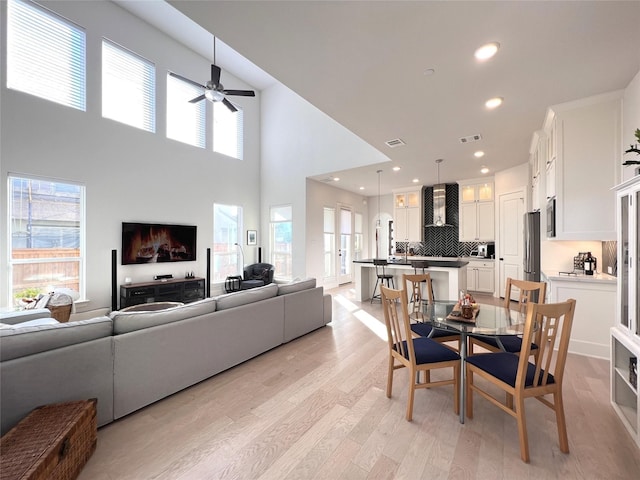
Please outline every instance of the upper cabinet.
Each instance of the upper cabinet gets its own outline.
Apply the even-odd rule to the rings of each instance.
[[[622,136],[621,132],[622,104],[622,91],[617,91],[551,107],[548,111],[544,127],[547,149],[545,174],[547,199],[556,198],[556,240],[616,240],[615,210],[615,195],[611,188],[619,182],[619,163],[621,159]]]
[[[531,195],[531,211],[539,211],[544,208],[544,203],[541,197],[541,190],[545,184],[541,178],[546,169],[544,167],[546,160],[546,137],[543,130],[534,132],[530,148],[530,165],[531,173],[530,177]]]
[[[422,188],[412,188],[402,189],[393,191],[394,205],[394,230],[395,236],[394,240],[398,242],[421,242],[423,226],[422,223]]]
[[[495,226],[494,199],[494,189],[493,178],[489,179],[480,179],[459,181],[459,221],[460,225],[459,236],[459,241],[464,242],[493,241],[495,238],[494,224]]]

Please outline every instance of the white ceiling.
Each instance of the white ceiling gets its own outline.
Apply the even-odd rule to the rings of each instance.
[[[626,87],[640,68],[640,1],[509,1],[498,2],[478,1],[183,1],[170,1],[155,14],[184,42],[210,56],[209,31],[231,47],[227,66],[219,52],[220,65],[260,90],[276,79],[389,157],[393,162],[320,175],[318,180],[334,174],[342,179],[333,185],[369,196],[377,192],[376,170],[383,169],[383,190],[409,185],[416,176],[424,186],[437,182],[435,159],[444,158],[439,174],[443,182],[479,177],[481,164],[488,166],[492,173],[527,162],[532,133],[541,127],[548,106]],[[477,47],[496,40],[502,46],[496,57],[482,64],[472,56]],[[157,2],[124,2],[118,2],[154,23],[148,16]],[[494,96],[505,97],[503,106],[490,112],[483,103]],[[482,141],[462,145],[458,138],[480,133]],[[383,142],[399,137],[407,146],[390,149]],[[477,149],[487,153],[480,161],[472,156]],[[183,13],[174,20],[171,5]],[[232,67],[233,49],[240,55]],[[436,71],[432,76],[423,75],[429,67]],[[393,165],[401,166],[400,172],[390,172]],[[201,28],[188,22],[191,17]]]

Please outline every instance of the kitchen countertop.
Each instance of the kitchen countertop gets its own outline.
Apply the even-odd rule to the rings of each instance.
[[[579,274],[573,275],[562,274],[557,271],[543,271],[542,274],[547,280],[556,281],[561,281],[589,283],[599,283],[616,284],[617,280],[617,277],[602,273],[596,273],[592,275]]]
[[[392,259],[388,259],[389,265],[410,266],[412,260],[428,260],[431,267],[437,267],[460,268],[468,264],[468,260],[456,257],[417,257],[410,257],[405,261],[404,257]],[[353,263],[361,263],[372,264],[374,259],[370,258],[368,259],[354,260]]]

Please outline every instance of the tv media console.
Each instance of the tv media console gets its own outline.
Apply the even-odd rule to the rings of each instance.
[[[144,303],[157,302],[177,302],[188,303],[205,298],[205,278],[193,277],[195,278],[175,279],[161,280],[148,282],[120,285],[120,304],[119,308],[123,308]]]

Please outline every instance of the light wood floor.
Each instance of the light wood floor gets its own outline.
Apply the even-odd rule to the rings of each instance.
[[[128,479],[279,479],[518,479],[640,479],[640,454],[609,404],[609,362],[575,355],[569,356],[564,387],[570,454],[559,452],[554,412],[533,399],[527,402],[531,464],[521,463],[515,420],[481,398],[475,398],[474,418],[461,425],[453,411],[451,386],[417,391],[412,423],[405,421],[407,372],[396,372],[392,399],[385,397],[387,355],[386,344],[375,332],[384,330],[380,303],[354,302],[351,285],[333,290],[333,321],[330,325],[262,355],[98,430],[98,448],[81,474],[79,480]]]

